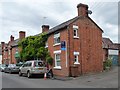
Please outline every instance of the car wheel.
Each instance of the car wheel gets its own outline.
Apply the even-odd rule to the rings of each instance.
[[[22,74],[20,70],[19,72],[19,76],[22,76]]]
[[[31,78],[31,74],[29,70],[27,73],[27,77],[30,78]]]

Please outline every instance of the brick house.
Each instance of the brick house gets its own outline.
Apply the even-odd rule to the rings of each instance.
[[[112,61],[113,66],[114,65],[118,65],[118,64],[119,60],[118,62],[120,55],[119,56],[120,52],[120,49],[119,51],[120,44],[118,43],[114,43],[108,38],[103,38],[103,61],[107,60],[108,57],[111,57]]]
[[[52,65],[53,72],[55,75],[64,76],[71,76],[71,68],[73,65],[77,66],[77,72],[76,72],[78,75],[95,72],[101,72],[103,69],[103,58],[102,39],[102,35],[103,31],[88,15],[88,5],[82,4],[81,3],[77,5],[78,12],[78,16],[74,17],[74,18],[67,21],[57,26],[50,29],[49,30],[49,25],[43,25],[42,28],[42,32],[47,32],[47,33],[49,36],[46,46],[48,49],[51,55],[54,60],[53,67]],[[16,63],[17,61],[15,57],[17,57],[17,53],[18,53],[20,49],[18,47],[18,41],[25,37],[25,32],[21,31],[20,33],[19,31],[19,39],[14,40],[14,37],[12,36],[11,35],[10,40],[7,44],[4,42],[1,43],[2,47],[2,62],[7,64],[12,63]]]
[[[49,36],[47,43],[48,51],[49,49],[50,53],[54,60],[53,69],[53,71],[55,75],[64,76],[70,76],[71,74],[71,66],[75,65],[78,67],[78,71],[76,72],[78,75],[95,72],[101,72],[103,69],[103,60],[102,41],[102,35],[103,31],[88,15],[88,5],[82,4],[81,3],[77,5],[78,12],[78,16],[74,17],[74,18],[67,21],[57,26],[50,29],[48,25],[43,25],[42,28],[42,32],[47,32]],[[62,47],[64,48],[61,48]]]
[[[20,50],[18,47],[18,44],[19,40],[23,39],[24,37],[25,39],[25,32],[24,31],[20,31],[19,34],[19,38],[15,40],[14,39],[14,38],[11,34],[10,38],[10,41],[8,43],[2,42],[1,41],[2,53],[2,63],[5,64],[17,63],[18,53]]]

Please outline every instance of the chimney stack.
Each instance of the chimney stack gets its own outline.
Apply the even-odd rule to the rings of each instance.
[[[1,42],[1,45],[2,51],[5,45],[5,42]]]
[[[42,25],[42,34],[44,32],[48,32],[49,28],[49,25]]]
[[[25,39],[25,31],[20,31],[19,34],[19,38],[21,41],[24,37]]]
[[[84,17],[88,16],[88,5],[80,3],[80,4],[77,5],[78,11],[78,16],[86,16]]]
[[[14,41],[14,38],[11,34],[10,39],[10,41]]]

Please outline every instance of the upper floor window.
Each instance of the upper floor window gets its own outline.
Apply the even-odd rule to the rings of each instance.
[[[4,56],[6,53],[4,49],[4,51]]]
[[[79,38],[78,35],[78,26],[74,25],[73,26],[73,37],[75,38]]]
[[[55,33],[54,36],[54,44],[56,44],[60,43],[60,33]]]
[[[9,54],[10,56],[10,48],[8,52]]]
[[[16,48],[16,52],[18,52],[18,48]]]

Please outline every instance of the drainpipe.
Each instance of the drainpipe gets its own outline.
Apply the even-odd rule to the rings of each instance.
[[[69,52],[68,55],[68,65],[69,77],[70,75],[70,33],[69,26],[67,26],[68,36],[68,43],[66,47],[66,49],[68,45],[68,47],[67,51]]]
[[[83,34],[79,35],[80,41],[80,51],[81,63],[80,62],[81,70],[81,75],[83,73],[82,70],[82,52],[81,43],[82,39],[82,35]],[[80,32],[80,29],[79,30]]]
[[[10,52],[11,64],[12,62],[12,47],[10,47]]]

